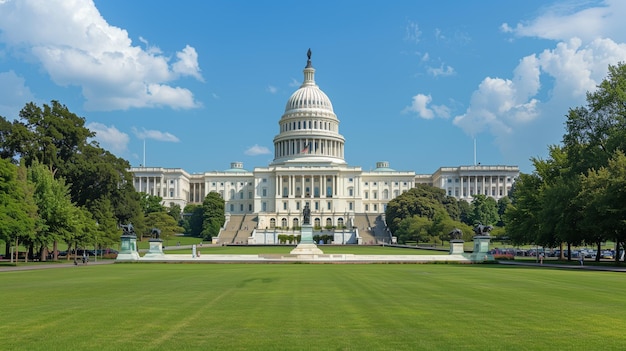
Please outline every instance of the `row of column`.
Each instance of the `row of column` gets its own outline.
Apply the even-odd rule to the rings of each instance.
[[[286,140],[277,142],[275,146],[275,158],[293,155],[306,154],[329,156],[340,158],[344,158],[343,143],[339,141],[323,139],[298,139],[296,140]]]
[[[312,198],[317,197],[324,198],[328,197],[328,193],[327,188],[330,187],[330,197],[337,197],[337,175],[289,175],[285,183],[284,176],[277,175],[276,178],[277,197],[291,197]],[[319,196],[315,196],[315,191],[316,183],[319,188]],[[297,185],[300,185],[300,194],[296,193]],[[288,194],[284,194],[285,185],[288,190]],[[309,194],[306,193],[306,187],[309,186]],[[319,179],[319,182],[315,183],[315,179]],[[329,185],[328,178],[332,179],[331,180]],[[306,179],[309,179],[309,183],[306,183]]]
[[[461,176],[460,179],[460,192],[459,197],[470,197],[476,194],[482,194],[489,196],[493,196],[498,198],[507,194],[507,190],[506,177],[504,177],[505,181],[502,182],[498,181],[494,183],[492,176],[482,176],[482,182],[478,182],[479,176]],[[492,194],[491,191],[495,184],[495,194]],[[468,192],[464,193],[465,187],[465,183],[467,186],[467,191]],[[487,194],[484,193],[485,189],[489,189],[488,190]],[[479,183],[482,185],[479,192]],[[474,182],[470,181],[474,177]],[[498,175],[497,180],[501,179]],[[489,182],[485,181],[489,178]]]

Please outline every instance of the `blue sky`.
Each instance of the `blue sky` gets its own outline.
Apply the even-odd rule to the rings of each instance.
[[[0,0],[0,114],[11,121],[28,101],[44,104],[56,99],[83,118],[102,146],[136,166],[142,165],[144,140],[146,166],[179,167],[192,173],[227,169],[232,161],[242,161],[246,169],[267,165],[273,158],[273,140],[287,100],[302,81],[307,49],[312,48],[317,85],[329,96],[340,122],[340,133],[346,137],[345,158],[349,165],[372,169],[377,161],[388,161],[393,169],[428,174],[440,167],[474,164],[474,139],[477,147],[476,160],[482,164],[518,165],[523,172],[532,172],[531,157],[546,158],[548,145],[561,143],[567,109],[585,104],[585,94],[606,77],[608,65],[626,60],[626,2],[618,0],[594,1],[279,1],[254,1]]]

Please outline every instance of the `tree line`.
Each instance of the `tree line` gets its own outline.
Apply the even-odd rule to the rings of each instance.
[[[595,92],[587,93],[586,105],[568,109],[565,130],[561,145],[549,145],[547,159],[531,158],[534,169],[530,174],[521,173],[508,196],[497,201],[477,194],[470,203],[447,196],[443,190],[421,184],[389,202],[386,212],[386,217],[389,228],[398,238],[400,242],[411,241],[445,240],[449,232],[456,227],[463,231],[465,240],[471,239],[471,227],[477,223],[496,226],[492,234],[508,240],[515,245],[533,244],[548,247],[560,247],[561,256],[566,251],[571,256],[571,246],[594,245],[597,251],[596,260],[600,258],[602,244],[609,240],[615,242],[615,260],[619,262],[619,251],[626,248],[626,64],[609,65],[608,75],[599,85]]]
[[[9,255],[11,245],[17,249],[20,245],[28,248],[28,256],[45,260],[51,250],[52,259],[57,259],[57,245],[62,242],[75,249],[88,246],[108,247],[118,244],[121,233],[120,224],[132,223],[139,236],[149,233],[151,228],[159,228],[164,236],[183,232],[186,221],[177,205],[163,206],[161,197],[136,192],[133,185],[133,176],[129,171],[130,165],[127,160],[117,157],[103,148],[94,140],[95,134],[85,126],[85,119],[76,115],[58,101],[53,101],[40,107],[31,102],[26,105],[12,122],[0,115],[0,238],[5,244],[5,256]],[[218,234],[212,221],[203,221],[200,231],[207,237]],[[209,215],[224,219],[223,200],[220,214],[217,210]],[[211,229],[205,229],[204,225],[212,225]]]

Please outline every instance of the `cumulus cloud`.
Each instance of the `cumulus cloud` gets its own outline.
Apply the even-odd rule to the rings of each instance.
[[[165,106],[177,109],[195,108],[200,106],[189,89],[171,85],[172,81],[184,76],[189,76],[202,81],[195,49],[188,45],[176,54],[176,61],[172,63],[158,48],[149,46],[144,38],[139,39],[148,47],[144,49],[133,44],[126,30],[108,24],[91,0],[77,0],[73,1],[53,0],[47,1],[26,0],[22,1],[6,1],[0,3],[0,39],[8,48],[39,62],[54,82],[61,86],[79,86],[85,99],[85,108],[91,110],[109,110]]]
[[[261,146],[255,144],[255,145],[250,147],[244,152],[246,155],[253,156],[269,154],[271,153],[269,149],[267,147]]]
[[[34,97],[32,93],[25,83],[25,78],[18,76],[14,71],[10,71],[6,72],[0,72],[0,116],[2,116],[9,120],[17,117],[20,110],[24,107],[26,103],[33,101]]]
[[[450,117],[450,109],[444,105],[431,105],[432,99],[431,95],[418,94],[413,97],[411,105],[405,108],[403,112],[412,112],[417,113],[419,117],[426,119],[432,119],[436,117],[446,118]]]
[[[179,138],[172,134],[168,132],[163,132],[155,130],[146,130],[144,127],[140,130],[134,127],[133,128],[133,133],[140,139],[151,139],[159,141],[168,142],[180,142]]]
[[[95,133],[95,138],[102,147],[115,153],[121,153],[127,150],[127,147],[130,140],[129,135],[120,131],[114,126],[107,126],[104,124],[95,122],[91,122],[86,127],[90,130]]]

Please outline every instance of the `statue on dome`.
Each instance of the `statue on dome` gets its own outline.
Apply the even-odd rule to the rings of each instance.
[[[310,48],[309,47],[307,54],[308,60],[309,60],[311,59],[311,55],[312,53]]]

